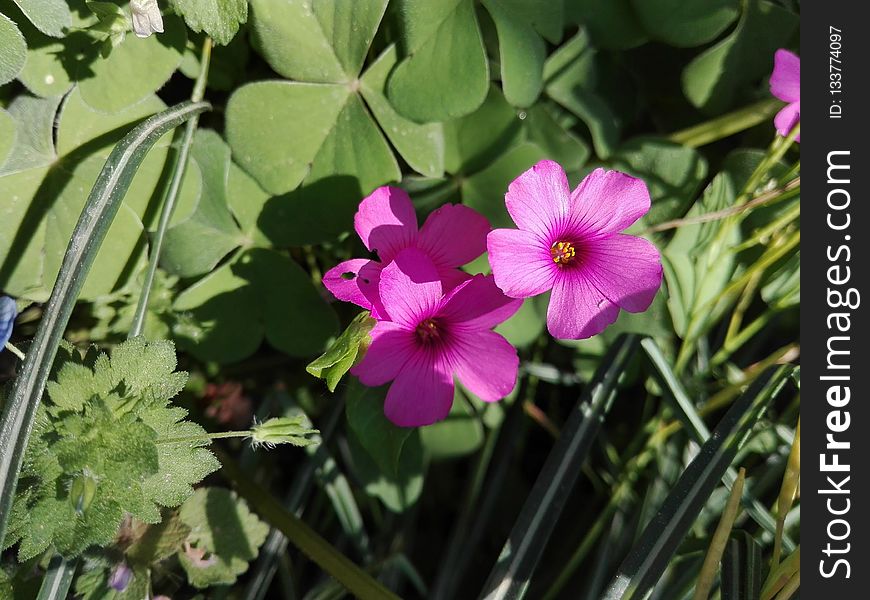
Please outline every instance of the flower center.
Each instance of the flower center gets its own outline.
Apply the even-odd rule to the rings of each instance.
[[[557,265],[564,266],[574,261],[576,257],[576,250],[573,243],[566,241],[558,241],[552,245],[550,252],[553,260]]]
[[[424,344],[431,344],[436,342],[441,339],[441,332],[439,324],[436,320],[430,318],[424,320],[417,325],[415,332],[419,341]]]

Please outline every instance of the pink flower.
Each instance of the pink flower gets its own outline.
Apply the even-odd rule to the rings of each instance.
[[[372,317],[380,318],[382,309],[378,295],[378,283],[381,271],[402,249],[416,247],[426,253],[433,263],[447,291],[470,277],[457,268],[479,257],[486,249],[486,235],[490,229],[488,220],[474,210],[462,205],[444,205],[431,213],[419,231],[413,204],[405,191],[394,187],[385,186],[377,189],[361,202],[354,220],[355,230],[367,249],[377,253],[380,260],[352,259],[341,263],[326,273],[323,279],[324,286],[338,299],[352,303],[372,311]]]
[[[620,172],[597,169],[587,176],[574,191],[570,191],[565,173],[557,163],[544,160],[513,180],[505,197],[507,209],[519,229],[496,229],[488,235],[489,258],[496,285],[508,296],[518,298],[533,296],[552,290],[547,317],[548,331],[557,338],[570,339],[588,338],[602,331],[617,318],[620,308],[633,312],[642,312],[648,308],[661,285],[662,271],[659,252],[648,240],[620,233],[648,211],[650,206],[649,193],[643,181]]]
[[[420,249],[408,248],[395,255],[392,262],[380,272],[379,291],[385,320],[379,321],[371,332],[371,343],[363,360],[351,370],[367,386],[378,386],[393,381],[386,397],[384,412],[394,424],[404,427],[425,426],[444,419],[449,413],[454,397],[454,374],[472,392],[484,401],[496,401],[510,393],[516,383],[518,366],[517,352],[509,342],[491,329],[514,314],[522,302],[508,298],[496,287],[491,276],[475,275],[446,293],[434,262]]]
[[[783,136],[788,136],[792,129],[800,120],[800,58],[789,50],[780,49],[775,52],[774,62],[774,69],[770,79],[770,89],[772,94],[779,99],[788,103],[775,117],[774,123],[779,134]],[[795,139],[800,142],[800,134]]]

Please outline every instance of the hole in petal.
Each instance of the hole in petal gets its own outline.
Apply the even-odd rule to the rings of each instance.
[[[345,272],[341,274],[341,278],[345,280],[352,280],[356,278],[358,274],[351,272]]]

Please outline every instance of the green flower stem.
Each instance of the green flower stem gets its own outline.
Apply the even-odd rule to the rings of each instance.
[[[670,140],[683,145],[695,148],[720,140],[755,126],[770,119],[783,105],[781,101],[774,99],[766,99],[695,126],[674,133],[669,136]]]
[[[24,353],[14,345],[10,342],[6,342],[5,348],[11,352],[22,361],[24,361],[26,357]]]
[[[278,529],[299,549],[346,588],[349,592],[362,600],[399,600],[397,596],[386,588],[326,541],[315,531],[291,512],[286,510],[270,492],[245,474],[235,461],[218,449],[214,449],[223,467],[220,472],[236,487],[239,493],[265,520]]]
[[[741,330],[732,335],[730,339],[725,342],[720,350],[711,358],[711,366],[719,366],[725,362],[741,347],[769,323],[774,316],[780,311],[777,309],[770,309],[762,314]]]
[[[198,114],[187,122],[179,149],[174,158],[171,169],[172,176],[163,200],[163,206],[157,230],[153,238],[149,262],[129,333],[128,338],[136,337],[142,334],[146,320],[148,304],[166,232],[173,213],[182,184],[188,161],[190,148],[198,123]],[[212,45],[211,37],[206,37],[202,47],[201,66],[191,97],[192,102],[199,102],[203,98],[208,76]]]
[[[244,431],[235,431],[212,433],[202,435],[177,437],[157,440],[155,443],[159,444],[180,443],[210,442],[217,439],[238,438],[251,437],[254,432],[249,430]]]

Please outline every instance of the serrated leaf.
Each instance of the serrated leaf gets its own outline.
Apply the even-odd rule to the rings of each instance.
[[[190,546],[188,550],[179,554],[179,558],[191,584],[200,589],[213,585],[235,583],[237,576],[247,571],[249,562],[255,558],[270,529],[252,513],[245,502],[226,489],[213,487],[200,489],[180,508],[179,517],[191,530],[188,539]]]
[[[482,104],[486,96],[489,83],[488,65],[473,3],[469,0],[440,0],[422,3],[409,0],[402,0],[398,5],[403,24],[404,44],[407,53],[394,70],[387,84],[387,96],[398,112],[410,119],[419,122],[445,121],[471,113]]]
[[[214,456],[206,447],[208,443],[205,430],[195,423],[181,420],[186,416],[187,411],[179,407],[152,409],[141,414],[142,421],[157,433],[156,445],[159,470],[142,484],[147,498],[160,506],[171,507],[177,506],[193,494],[193,484],[197,483],[219,468],[220,464]],[[202,442],[167,443],[166,440],[202,437]]]
[[[230,165],[230,150],[217,133],[210,130],[198,129],[189,154],[197,163],[202,176],[203,190],[196,208],[191,217],[167,230],[160,265],[171,273],[180,277],[192,277],[211,271],[220,260],[241,244],[244,240],[229,210],[227,184]]]
[[[369,335],[376,322],[366,311],[356,316],[352,322],[324,354],[307,365],[306,369],[311,375],[325,380],[329,390],[333,392],[341,379],[366,351],[370,341]]]
[[[6,15],[0,14],[0,85],[6,84],[17,76],[25,64],[27,48],[25,39],[15,24]]]
[[[133,524],[135,541],[126,549],[125,554],[129,562],[135,566],[144,567],[149,567],[151,564],[167,558],[182,549],[183,543],[190,533],[190,527],[183,523],[175,511],[163,518],[161,522],[153,525],[137,522]]]
[[[194,31],[207,33],[218,45],[225,45],[229,43],[238,31],[240,24],[247,22],[247,0],[174,0],[173,3],[177,10],[184,18],[186,23]]]
[[[321,352],[329,337],[337,331],[337,317],[313,285],[309,276],[292,260],[274,251],[254,248],[244,251],[233,260],[196,283],[178,296],[174,309],[188,312],[187,321],[175,328],[181,346],[199,358],[225,363],[239,360],[253,353],[265,337],[274,347],[292,356],[308,357]]]
[[[19,554],[25,560],[52,545],[66,557],[76,556],[92,545],[104,546],[114,539],[125,513],[149,523],[159,523],[161,516],[157,506],[177,506],[192,493],[192,486],[220,466],[204,445],[209,444],[204,430],[196,424],[182,421],[187,411],[165,405],[183,386],[187,374],[175,372],[175,350],[171,342],[147,342],[137,337],[115,347],[111,357],[91,351],[84,357],[71,347],[59,354],[60,365],[49,388],[49,398],[40,409],[27,451],[16,498],[10,544],[20,539]],[[202,441],[168,443],[179,437]]]

